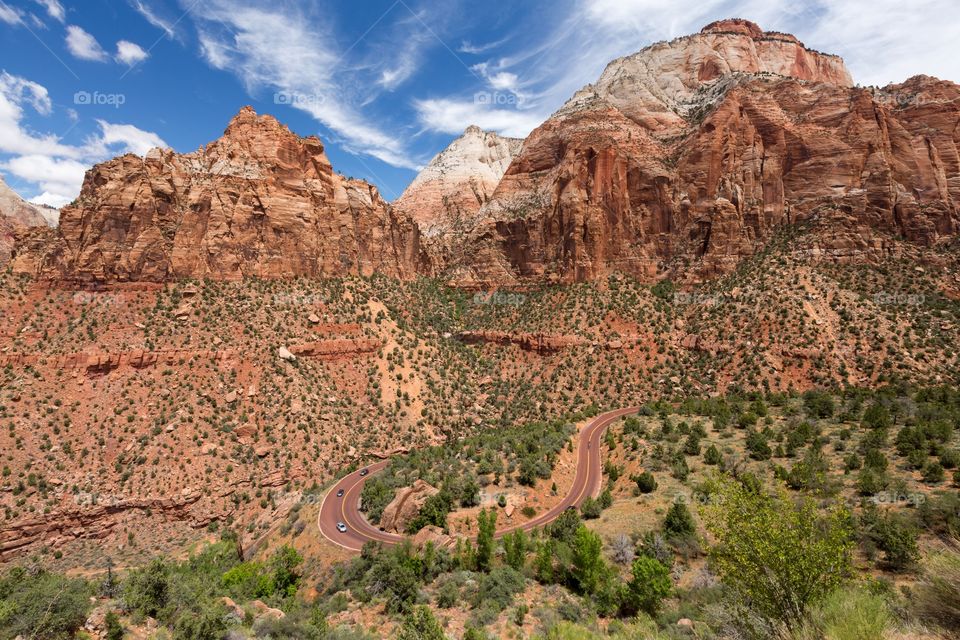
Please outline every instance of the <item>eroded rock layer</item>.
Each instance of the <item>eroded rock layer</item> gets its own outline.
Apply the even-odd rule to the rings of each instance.
[[[153,150],[144,158],[127,155],[97,166],[87,173],[79,200],[62,211],[59,231],[33,234],[18,251],[14,269],[46,278],[79,281],[161,281],[185,278],[237,279],[252,276],[268,278],[302,276],[367,275],[377,272],[400,278],[410,277],[423,267],[417,227],[408,219],[394,213],[370,184],[336,175],[317,137],[300,138],[270,116],[260,116],[247,107],[233,119],[222,138],[195,153],[180,155],[168,150]]]
[[[426,234],[436,235],[453,230],[459,224],[469,221],[490,198],[513,159],[519,153],[523,140],[509,138],[471,126],[431,161],[394,203],[394,207],[415,220]]]
[[[727,21],[709,26],[701,34],[658,45],[610,64],[598,83],[579,92],[563,109],[532,133],[480,215],[484,220],[460,253],[465,259],[449,265],[450,280],[466,286],[507,285],[540,281],[580,281],[598,279],[618,270],[650,281],[668,274],[697,281],[732,271],[741,260],[762,248],[780,226],[818,217],[836,218],[836,234],[815,250],[832,259],[881,257],[885,250],[885,237],[898,236],[926,246],[958,233],[960,192],[960,86],[923,76],[880,90],[854,88],[840,59],[806,50],[793,36],[765,33],[745,21]]]

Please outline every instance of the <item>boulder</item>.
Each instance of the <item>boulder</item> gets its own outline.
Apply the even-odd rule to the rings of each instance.
[[[405,532],[407,526],[420,512],[423,505],[429,497],[439,493],[439,490],[422,480],[417,479],[412,486],[398,489],[394,498],[383,511],[379,525],[387,532],[400,533]]]

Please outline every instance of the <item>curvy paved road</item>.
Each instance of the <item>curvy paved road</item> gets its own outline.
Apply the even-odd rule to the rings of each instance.
[[[341,479],[325,496],[318,517],[318,526],[322,534],[333,543],[353,551],[360,551],[364,543],[371,541],[380,542],[387,546],[402,542],[406,536],[384,532],[369,523],[359,510],[361,491],[366,480],[386,467],[390,461],[384,461],[364,468],[368,473],[361,476],[362,470],[356,471]],[[527,531],[546,525],[559,517],[568,507],[578,507],[587,496],[597,497],[602,487],[602,464],[600,458],[600,443],[606,428],[619,418],[638,412],[640,407],[631,407],[605,413],[596,417],[582,429],[578,454],[577,470],[570,492],[554,507],[530,521],[501,529],[496,532],[497,538],[518,528]],[[344,523],[347,529],[344,533],[337,530],[338,523]],[[343,497],[336,496],[342,489]]]

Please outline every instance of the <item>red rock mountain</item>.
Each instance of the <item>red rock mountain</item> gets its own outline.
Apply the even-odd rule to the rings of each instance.
[[[404,279],[423,269],[418,228],[410,220],[393,212],[372,185],[335,174],[317,137],[300,138],[270,116],[259,116],[250,108],[244,108],[232,121],[221,139],[187,156],[156,148],[143,158],[130,154],[99,165],[87,173],[79,200],[61,211],[60,227],[55,233],[35,234],[27,240],[14,260],[14,269],[46,278],[76,281],[159,281],[189,277],[231,279],[250,277],[330,276],[379,272]]]
[[[765,31],[745,20],[725,20],[708,25],[701,33],[657,44],[611,63],[596,83],[583,89],[521,144],[471,128],[430,164],[392,208],[370,185],[334,174],[318,138],[299,138],[273,119],[244,108],[220,140],[190,155],[155,150],[146,157],[124,156],[88,171],[79,201],[63,210],[59,231],[33,234],[17,248],[14,269],[52,279],[87,281],[157,281],[187,277],[234,279],[243,277],[328,276],[381,272],[398,278],[441,274],[455,284],[474,287],[584,281],[622,272],[650,281],[667,276],[695,282],[733,271],[741,260],[759,251],[782,225],[827,220],[834,232],[820,235],[807,250],[832,261],[885,257],[897,237],[928,247],[960,232],[960,86],[923,76],[881,89],[855,87],[841,58],[808,49],[792,35]]]
[[[792,36],[762,31],[753,23],[737,20],[712,23],[699,34],[659,44],[610,64],[597,84],[586,87],[528,138],[481,215],[484,219],[448,273],[455,283],[473,285],[592,280],[618,270],[650,281],[671,273],[678,278],[703,279],[733,270],[741,259],[758,251],[780,225],[816,218],[834,219],[836,232],[814,251],[835,259],[884,255],[886,237],[897,236],[928,246],[960,231],[960,86],[922,76],[882,90],[854,88],[841,59],[808,50]]]
[[[475,126],[471,126],[423,169],[394,204],[395,208],[415,220],[426,234],[436,235],[475,215],[490,198],[513,159],[520,150],[523,140],[503,137],[493,132],[486,132]]]

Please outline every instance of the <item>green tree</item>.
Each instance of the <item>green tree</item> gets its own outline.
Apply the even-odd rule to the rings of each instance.
[[[167,605],[169,596],[169,569],[163,559],[157,558],[146,566],[133,570],[124,585],[124,600],[131,609],[144,615],[156,618]]]
[[[864,413],[861,424],[864,428],[874,429],[889,428],[892,424],[891,416],[888,408],[884,405],[878,402],[873,402]]]
[[[672,590],[669,569],[664,565],[655,559],[645,555],[641,555],[635,559],[632,565],[632,577],[625,589],[623,600],[623,608],[632,615],[642,611],[652,616],[657,614],[664,599],[669,596]]]
[[[303,560],[301,555],[289,545],[282,545],[273,555],[270,560],[270,565],[275,592],[289,596],[294,595],[301,576],[297,569]]]
[[[680,501],[676,501],[671,506],[666,515],[663,526],[664,532],[670,536],[682,536],[694,533],[696,528],[692,515],[686,505],[686,504]]]
[[[484,509],[478,514],[478,525],[479,531],[477,540],[476,559],[477,570],[485,572],[489,571],[492,565],[494,546],[494,537],[496,526],[497,512]]]
[[[534,574],[537,580],[544,584],[550,584],[555,581],[554,558],[554,551],[553,547],[555,543],[553,539],[548,538],[540,541],[537,545],[534,561]]]
[[[572,575],[577,587],[582,593],[591,595],[597,592],[605,568],[602,553],[602,542],[600,536],[581,525],[576,533],[572,547]]]
[[[503,538],[503,542],[506,564],[519,572],[523,569],[528,548],[528,539],[526,534],[522,529],[518,529],[513,532],[506,534]]]
[[[424,606],[418,606],[404,618],[403,622],[397,634],[397,640],[445,640],[446,637],[440,624],[430,609]]]
[[[704,508],[706,525],[717,542],[709,552],[713,565],[725,583],[739,593],[756,612],[769,619],[781,621],[793,629],[801,623],[809,606],[821,600],[846,580],[850,573],[853,543],[851,517],[845,508],[836,506],[821,518],[814,503],[807,500],[794,503],[782,490],[772,496],[750,489],[732,480],[720,480],[715,495],[719,498]]]
[[[704,455],[704,462],[708,465],[719,465],[722,461],[722,456],[718,448],[713,444],[711,444],[706,451]]]

